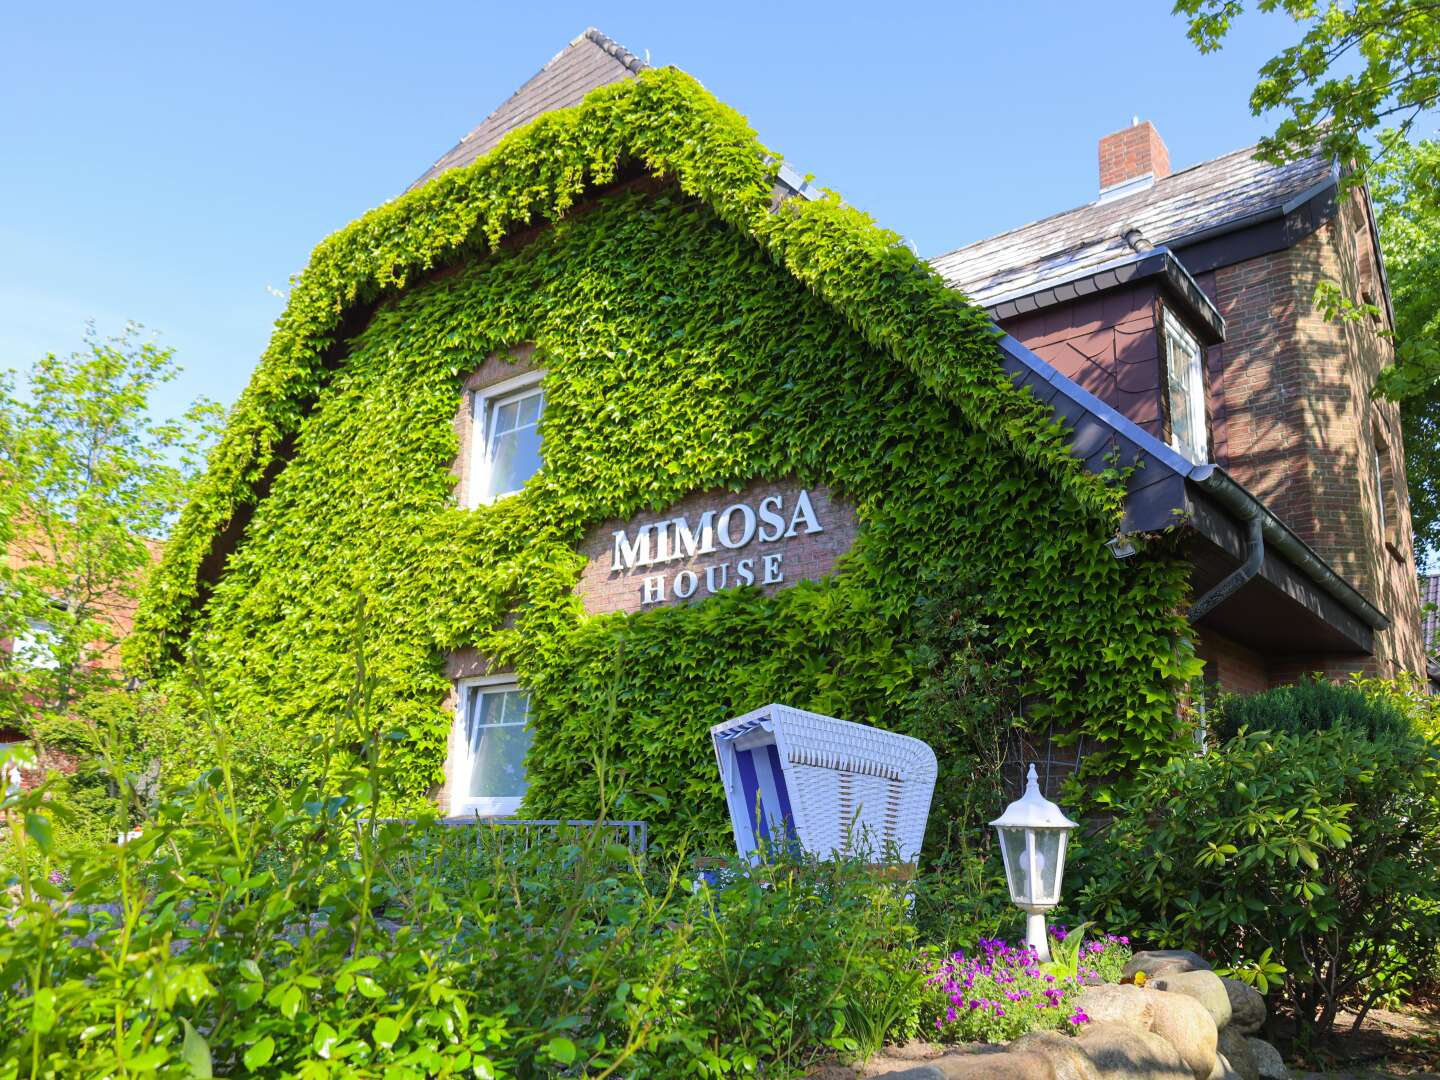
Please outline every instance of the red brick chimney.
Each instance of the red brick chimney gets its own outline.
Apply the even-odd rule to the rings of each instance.
[[[1149,174],[1157,181],[1171,174],[1168,150],[1154,126],[1148,121],[1141,122],[1137,119],[1131,126],[1101,138],[1099,145],[1100,192]]]

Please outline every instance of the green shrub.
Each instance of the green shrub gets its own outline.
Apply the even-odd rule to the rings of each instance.
[[[1440,805],[1436,798],[1436,747],[1413,728],[1397,724],[1388,707],[1355,713],[1353,698],[1308,686],[1292,692],[1271,691],[1268,702],[1246,703],[1247,714],[1275,716],[1279,731],[1241,731],[1208,753],[1177,758],[1146,777],[1087,855],[1089,877],[1080,901],[1099,916],[1159,945],[1192,947],[1265,989],[1278,982],[1283,1004],[1295,1013],[1303,1037],[1328,1034],[1343,1003],[1356,1007],[1362,1015],[1384,992],[1396,959],[1429,956],[1440,928],[1435,915],[1440,886],[1434,869],[1440,859]],[[1329,703],[1301,717],[1285,719],[1275,702]]]
[[[818,860],[794,854],[773,853],[771,861],[743,873],[738,863],[724,876],[725,885],[703,891],[696,931],[671,994],[678,1011],[668,1017],[653,1052],[641,1056],[654,1065],[654,1076],[708,1075],[785,1071],[803,1068],[828,1049],[873,1054],[887,1037],[913,1034],[923,987],[902,888],[876,880],[872,869],[857,859]]]
[[[784,853],[754,870],[735,861],[723,887],[691,889],[683,850],[669,866],[643,860],[599,829],[575,829],[536,843],[512,843],[508,832],[379,819],[392,771],[385,759],[394,736],[369,725],[362,681],[349,714],[314,750],[316,781],[262,805],[238,795],[225,726],[211,721],[216,769],[147,806],[103,735],[97,749],[142,831],[132,842],[61,850],[54,823],[73,814],[54,782],[33,792],[5,794],[1,808],[15,858],[0,912],[0,1077],[85,1075],[446,1076],[626,1075],[640,1077],[788,1075],[828,1050],[871,1052],[886,1035],[913,1032],[920,994],[919,969],[903,891],[855,859],[826,862]]]
[[[1402,735],[1412,730],[1412,723],[1405,711],[1389,698],[1366,693],[1359,685],[1334,683],[1316,676],[1261,693],[1246,695],[1226,695],[1220,699],[1212,723],[1214,733],[1222,741],[1232,738],[1242,729],[1294,734],[1329,730],[1341,726],[1371,737]]]

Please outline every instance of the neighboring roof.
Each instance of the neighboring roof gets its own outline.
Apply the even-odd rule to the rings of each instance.
[[[1174,173],[1135,194],[1096,202],[1028,224],[928,260],[947,282],[984,307],[1004,298],[1023,295],[1135,254],[1124,234],[1137,229],[1151,245],[1177,248],[1190,238],[1279,209],[1287,210],[1336,180],[1330,160],[1315,156],[1280,167],[1255,160],[1253,146]]]
[[[646,67],[646,63],[593,27],[587,29],[551,60],[411,185],[412,190],[442,172],[468,164],[487,153],[508,133],[527,124],[543,113],[576,105],[592,90],[633,76]]]

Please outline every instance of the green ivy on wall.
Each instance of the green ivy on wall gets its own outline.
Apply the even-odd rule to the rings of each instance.
[[[834,197],[773,205],[770,158],[741,119],[683,73],[664,68],[592,93],[578,108],[543,116],[485,157],[361,218],[317,247],[144,602],[131,657],[163,678],[182,652],[195,652],[259,780],[281,786],[307,769],[306,736],[329,727],[353,681],[354,595],[367,597],[367,660],[379,705],[409,737],[395,744],[416,802],[440,783],[449,726],[443,654],[466,645],[513,667],[533,696],[529,811],[587,816],[596,812],[602,771],[666,843],[693,826],[713,837],[724,822],[707,727],[772,700],[905,730],[917,681],[910,616],[930,582],[958,576],[987,581],[985,622],[1017,659],[1037,715],[1109,740],[1107,767],[1116,776],[1177,746],[1173,689],[1196,669],[1181,615],[1188,568],[1164,540],[1122,564],[1103,546],[1117,525],[1121,496],[1066,453],[1064,432],[1002,372],[992,326],[889,233]],[[693,491],[790,476],[855,503],[864,531],[838,576],[767,596],[734,590],[697,604],[634,615],[587,616],[573,590],[583,564],[574,546],[599,521],[664,506]],[[546,373],[545,466],[521,494],[476,511],[456,508],[451,497],[461,379],[490,351],[530,341]],[[254,511],[213,592],[200,586],[200,564],[234,515]],[[640,165],[663,182],[655,189],[623,190],[567,216],[582,193]],[[552,222],[520,245],[500,243],[521,225]],[[348,342],[346,316],[374,311]],[[283,470],[265,475],[281,447],[292,448]]]

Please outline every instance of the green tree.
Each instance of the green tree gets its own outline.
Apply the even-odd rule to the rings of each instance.
[[[1319,152],[1356,165],[1363,175],[1376,155],[1387,148],[1368,138],[1383,127],[1397,127],[1402,143],[1420,115],[1440,103],[1440,3],[1435,0],[1286,0],[1253,0],[1253,7],[1263,13],[1284,12],[1304,29],[1300,40],[1263,64],[1249,103],[1254,115],[1277,111],[1283,116],[1273,134],[1261,140],[1259,157],[1279,163]],[[1203,53],[1220,49],[1235,20],[1252,4],[1245,0],[1176,0],[1173,11],[1189,20],[1188,36]]]
[[[1434,551],[1440,540],[1440,300],[1440,144],[1430,140],[1411,143],[1410,134],[1427,111],[1440,106],[1440,2],[1430,0],[1238,0],[1175,0],[1173,11],[1188,20],[1188,35],[1202,52],[1219,50],[1237,18],[1248,9],[1289,15],[1301,28],[1301,38],[1262,65],[1249,101],[1253,115],[1275,113],[1280,117],[1274,132],[1260,141],[1258,157],[1278,164],[1320,152],[1353,166],[1346,183],[1369,182],[1377,211],[1395,315],[1396,363],[1381,375],[1376,389],[1384,396],[1401,402],[1407,465],[1418,549]],[[1332,313],[1359,315],[1361,307],[1331,294],[1321,300]]]
[[[1394,310],[1397,364],[1381,374],[1378,388],[1382,394],[1401,401],[1407,473],[1418,549],[1440,550],[1440,143],[1432,139],[1410,144],[1397,132],[1387,132],[1380,138],[1388,151],[1372,168],[1371,188],[1376,208]]]
[[[18,646],[0,655],[0,726],[27,729],[37,714],[67,711],[82,695],[115,682],[115,669],[105,663],[119,641],[112,613],[134,602],[152,561],[154,549],[178,511],[221,414],[214,404],[198,400],[178,420],[156,421],[149,415],[154,392],[179,374],[172,350],[143,337],[143,328],[130,323],[119,336],[103,338],[91,324],[80,349],[66,357],[48,354],[33,365],[20,391],[15,373],[0,373],[0,540],[7,556],[0,565],[0,634]]]

